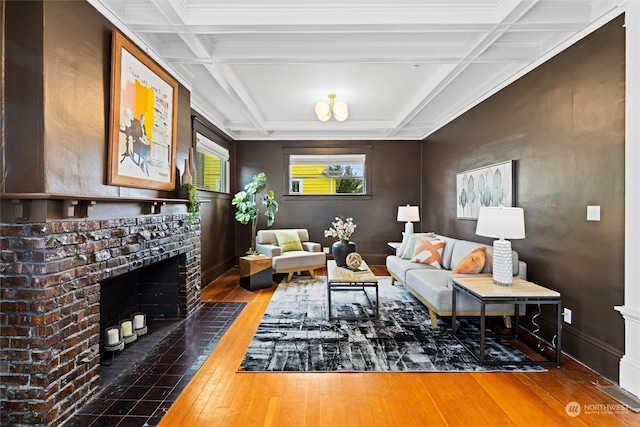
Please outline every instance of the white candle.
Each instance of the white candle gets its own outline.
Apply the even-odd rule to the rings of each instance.
[[[109,329],[107,332],[107,344],[109,345],[113,345],[117,344],[119,340],[119,336],[118,331],[117,329]]]
[[[132,335],[132,322],[130,321],[126,321],[122,323],[121,326],[122,335],[125,337]]]
[[[135,315],[134,318],[134,325],[136,330],[141,329],[144,327],[144,315]]]

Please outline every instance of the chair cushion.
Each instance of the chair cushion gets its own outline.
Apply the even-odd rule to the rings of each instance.
[[[272,259],[272,266],[274,271],[297,269],[304,270],[309,267],[314,267],[324,265],[326,262],[326,255],[322,252],[292,251],[288,252],[284,252],[279,256]]]
[[[278,245],[281,249],[282,252],[297,251],[302,251],[303,249],[298,233],[294,230],[276,230],[275,233]]]

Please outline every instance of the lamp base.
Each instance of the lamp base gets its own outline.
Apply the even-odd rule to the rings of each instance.
[[[407,236],[414,233],[414,230],[413,223],[409,222],[406,222],[405,225],[405,231],[404,231]]]
[[[511,286],[513,277],[513,261],[510,241],[501,239],[493,242],[493,264],[492,268],[493,274],[493,281],[496,285],[505,286]]]

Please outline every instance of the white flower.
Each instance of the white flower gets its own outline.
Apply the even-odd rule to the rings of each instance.
[[[341,217],[336,217],[334,222],[332,222],[332,227],[324,231],[325,237],[336,237],[342,240],[348,240],[355,231],[356,226],[353,222],[353,218],[349,217],[345,219]]]

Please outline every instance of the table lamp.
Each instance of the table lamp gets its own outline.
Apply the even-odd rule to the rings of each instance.
[[[405,237],[413,233],[413,222],[417,222],[420,221],[419,212],[418,206],[411,206],[407,204],[406,206],[398,206],[397,221],[400,222],[405,222]]]
[[[493,242],[493,280],[495,284],[505,286],[511,286],[513,275],[513,261],[510,241],[504,239],[525,239],[524,212],[522,208],[510,207],[502,207],[480,207],[477,223],[476,234],[480,236],[499,238]]]

